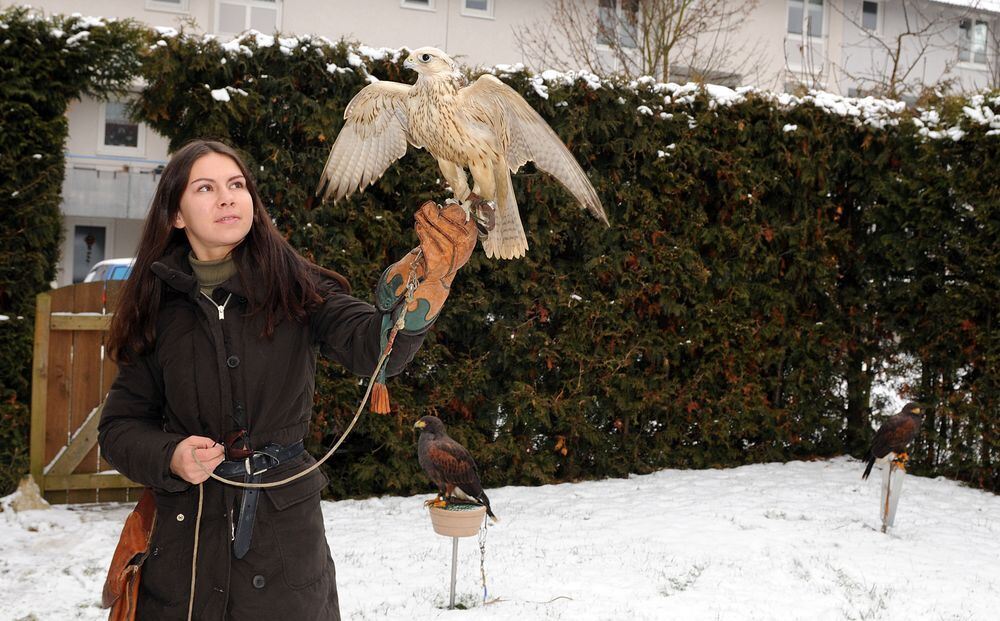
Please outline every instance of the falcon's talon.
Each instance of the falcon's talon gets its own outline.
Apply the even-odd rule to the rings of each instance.
[[[470,205],[470,213],[474,210],[475,214],[474,217],[477,229],[481,238],[486,238],[494,228],[496,219],[496,205],[495,201],[484,199],[478,195],[472,194],[469,201]]]
[[[455,202],[460,205],[466,217],[465,222],[468,222],[472,216],[472,212],[471,201],[466,200],[460,203]]]

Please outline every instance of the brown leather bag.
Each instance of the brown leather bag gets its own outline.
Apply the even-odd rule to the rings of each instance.
[[[149,552],[149,544],[155,521],[155,501],[150,488],[145,488],[136,506],[126,520],[113,556],[102,594],[102,607],[111,608],[108,621],[134,621],[136,613],[136,604],[140,579],[141,567]]]

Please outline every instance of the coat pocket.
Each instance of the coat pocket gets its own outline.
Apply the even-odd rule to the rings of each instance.
[[[328,483],[327,477],[319,469],[285,486],[266,489],[265,494],[271,503],[267,510],[266,520],[273,531],[281,559],[283,571],[287,585],[292,589],[302,589],[315,583],[323,577],[332,563],[326,539],[320,502],[320,492]]]
[[[193,511],[188,511],[190,504],[190,492],[166,494],[156,491],[154,495],[156,507],[156,522],[150,537],[148,550],[143,567],[140,585],[145,594],[160,604],[172,606],[183,602],[188,595],[190,584],[192,529],[196,517]]]

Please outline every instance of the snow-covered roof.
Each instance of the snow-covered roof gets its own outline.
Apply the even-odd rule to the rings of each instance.
[[[932,2],[965,8],[975,11],[987,12],[1000,14],[1000,0],[932,0]]]

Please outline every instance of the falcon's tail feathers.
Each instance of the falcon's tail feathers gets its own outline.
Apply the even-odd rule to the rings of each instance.
[[[485,493],[479,493],[481,494],[475,499],[486,508],[486,512],[492,523],[497,523],[499,519],[492,511],[489,500]]]
[[[866,468],[862,476],[862,480],[867,480],[872,470],[876,460],[875,456],[869,456]]]
[[[502,165],[494,166],[494,171],[496,186],[495,211],[495,224],[494,228],[483,241],[483,248],[488,258],[511,259],[524,257],[528,244],[519,214],[510,174],[507,168]]]

